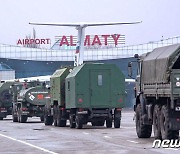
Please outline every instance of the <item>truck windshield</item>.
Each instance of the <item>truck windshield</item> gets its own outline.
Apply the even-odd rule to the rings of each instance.
[[[180,56],[175,63],[172,68],[175,69],[180,69]]]

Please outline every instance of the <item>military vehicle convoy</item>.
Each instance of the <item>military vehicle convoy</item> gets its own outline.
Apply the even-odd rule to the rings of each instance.
[[[44,108],[46,101],[50,94],[50,91],[47,87],[46,89],[46,84],[38,81],[30,81],[32,82],[16,83],[11,86],[11,91],[13,95],[13,108],[12,112],[13,122],[17,122],[24,123],[27,121],[28,117],[34,117],[32,116],[40,117],[42,122],[44,119]]]
[[[150,138],[152,130],[152,126],[153,124],[154,135],[155,139],[175,139],[179,138],[180,122],[180,44],[176,44],[168,46],[154,49],[152,52],[145,54],[139,57],[136,55],[139,67],[137,72],[138,72],[136,80],[135,95],[136,93],[136,100],[134,108],[136,116],[136,130],[138,138]],[[129,63],[129,75],[132,75],[131,63]]]
[[[12,109],[12,96],[9,92],[9,90],[10,86],[14,83],[12,82],[3,82],[1,83],[0,84],[0,120],[4,120],[2,119],[4,118],[8,115],[11,115]]]
[[[123,74],[115,65],[111,64],[89,64],[87,63],[74,68],[63,68],[56,71],[52,76],[50,80],[51,90],[51,100],[49,97],[49,101],[47,101],[45,109],[44,121],[45,125],[53,125],[62,127],[66,126],[66,121],[69,120],[70,124],[70,128],[76,128],[80,129],[89,122],[91,122],[93,126],[104,126],[106,120],[106,127],[110,128],[112,127],[112,123],[114,120],[114,127],[119,129],[121,120],[121,110],[124,104],[125,86],[125,79]]]

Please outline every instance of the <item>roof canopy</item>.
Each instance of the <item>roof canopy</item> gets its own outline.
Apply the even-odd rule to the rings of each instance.
[[[149,83],[147,84],[156,83],[167,83],[169,79],[170,73],[173,66],[177,60],[180,55],[180,44],[175,44],[173,45],[167,46],[154,49],[152,52],[148,53],[146,57],[144,58],[142,71],[143,75],[143,79],[144,83]],[[179,68],[180,70],[180,67]]]

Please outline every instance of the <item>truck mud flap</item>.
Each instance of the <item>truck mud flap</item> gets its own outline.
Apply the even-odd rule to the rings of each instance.
[[[110,111],[108,110],[92,110],[91,113],[91,118],[96,117],[109,117],[110,115]]]
[[[180,130],[180,119],[172,118],[170,118],[169,127],[171,130]]]

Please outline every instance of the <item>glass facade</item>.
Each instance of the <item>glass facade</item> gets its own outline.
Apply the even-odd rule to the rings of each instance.
[[[65,48],[59,50],[55,50],[58,48],[46,49],[41,49],[21,47],[9,45],[0,44],[0,64],[6,64],[15,71],[15,78],[23,78],[35,76],[51,75],[59,68],[65,66],[73,65],[75,49]],[[151,51],[155,48],[169,45],[173,44],[180,43],[180,36],[177,37],[174,37],[144,44],[111,48],[103,48],[86,49],[84,52],[84,61],[92,62],[116,64],[122,71],[126,78],[128,78],[128,72],[127,70],[128,62],[135,60],[133,57],[135,53],[140,55]],[[135,83],[127,82],[126,85],[126,107],[133,108],[134,98],[134,92],[133,88]],[[102,81],[101,81],[104,77],[98,76],[99,85],[103,85]],[[134,78],[136,74],[137,66],[133,66],[133,72]],[[58,45],[58,43],[54,45],[54,47]],[[3,69],[4,67],[6,65],[3,65]]]
[[[180,43],[180,36],[177,37],[174,37],[153,42],[148,42],[150,43],[136,45],[126,46],[111,48],[97,49],[99,48],[89,49],[85,49],[84,54],[84,61],[89,61],[104,60],[113,59],[124,58],[133,57],[135,53],[140,55],[151,51],[155,48],[173,44],[178,43]],[[50,49],[51,50],[46,49],[42,49],[30,48],[16,46],[0,44],[0,57],[10,59],[32,60],[39,61],[74,61],[74,59],[75,49],[69,49],[65,47],[60,50]],[[60,44],[56,44],[55,43],[54,47],[56,46]]]

